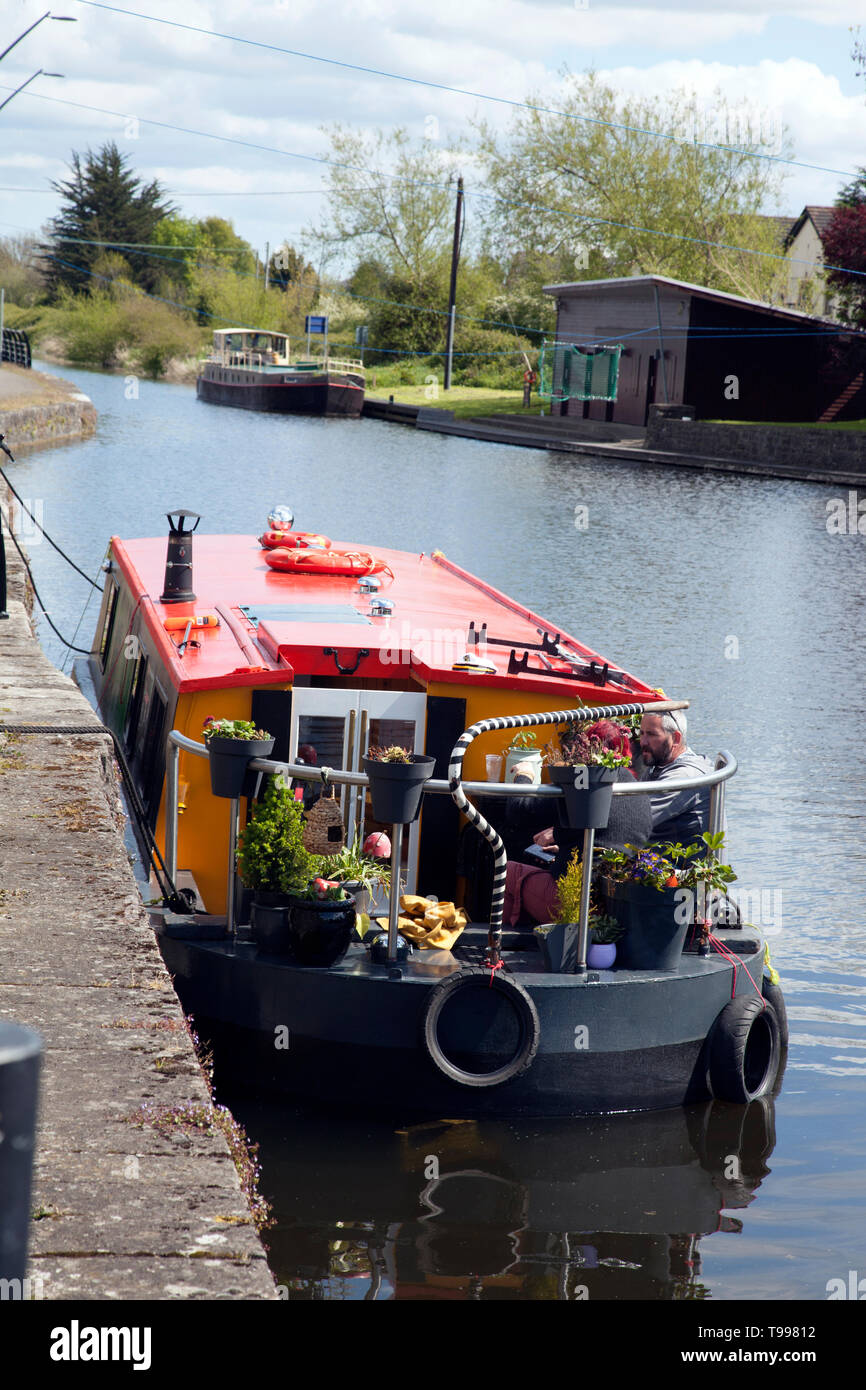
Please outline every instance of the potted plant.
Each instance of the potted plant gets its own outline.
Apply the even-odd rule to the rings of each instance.
[[[639,848],[627,844],[624,850],[603,850],[600,859],[605,909],[624,930],[624,938],[618,950],[618,961],[623,967],[638,970],[674,970],[678,967],[688,924],[688,913],[684,911],[675,861],[661,852],[660,848]]]
[[[558,906],[552,923],[538,926],[533,930],[547,970],[556,973],[572,973],[576,970],[579,915],[583,873],[583,867],[579,857],[579,850],[574,850],[564,874],[557,879]]]
[[[617,952],[617,943],[623,935],[623,929],[613,917],[603,913],[593,912],[590,916],[590,933],[591,941],[587,956],[587,966],[597,969],[610,969],[616,960]]]
[[[262,950],[283,953],[289,951],[288,912],[294,893],[303,892],[314,868],[314,859],[303,846],[303,808],[281,777],[272,775],[267,780],[263,799],[254,806],[251,818],[240,837],[238,851],[238,866],[244,885],[254,893],[251,911],[251,927],[253,936]]]
[[[338,963],[345,955],[350,943],[356,920],[355,901],[339,882],[318,877],[293,896],[289,916],[288,932],[293,957],[299,965],[326,968]]]
[[[354,897],[357,914],[369,914],[384,911],[383,900],[390,890],[390,867],[386,860],[364,852],[360,838],[357,834],[351,845],[347,845],[336,855],[316,857],[316,870],[330,880],[340,883],[345,890]]]
[[[724,833],[712,834],[704,832],[699,841],[685,847],[679,844],[668,843],[661,846],[668,858],[677,863],[678,888],[689,891],[692,923],[698,934],[698,947],[706,952],[709,948],[708,940],[710,924],[714,917],[714,901],[717,895],[726,896],[727,886],[738,877],[730,865],[718,861],[716,855],[724,846]]]
[[[209,718],[203,725],[204,740],[208,749],[212,792],[216,797],[237,798],[242,794],[248,761],[254,758],[266,758],[273,751],[275,739],[265,731],[257,728],[251,721]]]
[[[371,746],[363,760],[369,783],[373,817],[381,822],[403,824],[417,820],[425,783],[432,774],[436,759],[426,755],[416,754],[401,746],[393,745],[386,748]]]
[[[537,746],[536,734],[529,730],[520,730],[515,732],[511,742],[504,750],[505,758],[505,782],[513,782],[514,769],[520,764],[527,764],[532,774],[532,785],[539,785],[541,780],[541,772],[544,759],[543,753]]]
[[[628,767],[631,760],[605,747],[600,738],[577,731],[572,739],[559,750],[548,745],[548,772],[551,783],[561,787],[563,795],[559,810],[561,823],[575,829],[604,829],[609,819],[615,770],[621,767]]]

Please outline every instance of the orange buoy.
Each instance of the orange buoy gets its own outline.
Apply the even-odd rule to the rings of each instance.
[[[259,538],[259,543],[266,549],[281,548],[293,549],[298,548],[322,548],[329,549],[332,544],[331,540],[325,536],[317,533],[295,532],[284,532],[268,530]]]
[[[356,576],[389,570],[383,561],[377,559],[368,553],[335,550],[301,549],[292,550],[278,547],[267,551],[264,557],[266,562],[271,568],[281,572]]]

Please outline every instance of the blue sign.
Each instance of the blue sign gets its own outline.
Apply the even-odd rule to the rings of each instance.
[[[327,316],[322,315],[312,316],[314,315],[306,316],[305,323],[305,331],[309,334],[316,334],[325,335],[328,331],[328,321]]]

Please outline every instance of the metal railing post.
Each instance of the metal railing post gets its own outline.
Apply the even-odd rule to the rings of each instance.
[[[400,888],[400,873],[402,853],[403,825],[394,823],[392,830],[391,881],[389,900],[389,912],[387,957],[389,961],[397,961],[397,946]]]
[[[178,817],[179,781],[179,763],[180,749],[173,741],[169,739],[166,794],[167,802],[166,807],[165,858],[167,872],[173,883],[176,881],[177,867]]]
[[[583,867],[578,922],[578,933],[576,974],[586,971],[586,960],[588,948],[588,930],[595,830],[591,828],[585,828],[583,836],[582,865]]]
[[[236,874],[235,864],[238,835],[239,807],[240,803],[238,798],[231,798],[230,803],[230,815],[227,894],[226,907],[227,931],[231,938],[234,946],[236,938],[236,911],[235,896],[236,884],[235,880]]]

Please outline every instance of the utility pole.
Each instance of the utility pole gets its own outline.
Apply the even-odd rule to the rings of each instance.
[[[267,293],[269,286],[269,264],[270,260],[269,247],[269,242],[266,242],[264,278],[264,288]]]
[[[450,281],[445,370],[444,379],[444,390],[449,391],[451,384],[451,377],[454,333],[456,286],[460,247],[462,211],[464,191],[462,175],[458,180]]]

